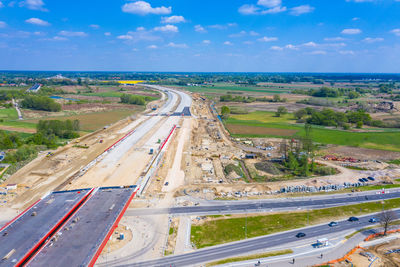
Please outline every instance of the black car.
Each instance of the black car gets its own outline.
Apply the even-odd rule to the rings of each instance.
[[[351,217],[347,220],[351,222],[352,222],[360,220],[356,217]]]
[[[375,181],[375,178],[370,176],[371,177],[368,177],[369,180],[374,181]]]
[[[358,179],[358,181],[364,183],[364,182],[363,178],[359,178],[361,179]]]
[[[339,224],[337,222],[333,221],[328,224],[331,228],[332,227],[337,226]]]
[[[297,234],[296,237],[299,238],[307,236],[305,235],[307,234],[301,232]]]
[[[365,182],[368,182],[368,179],[367,178],[363,178],[361,179]]]

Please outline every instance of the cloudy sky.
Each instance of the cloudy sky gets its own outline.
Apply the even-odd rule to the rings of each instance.
[[[108,0],[85,1],[79,0],[0,0],[0,70],[70,70],[171,71],[266,72],[377,72],[400,73],[400,0],[148,0],[144,1]]]

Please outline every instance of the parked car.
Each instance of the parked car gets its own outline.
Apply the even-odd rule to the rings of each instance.
[[[368,179],[367,178],[363,178],[361,179],[365,182],[368,182]]]
[[[358,221],[360,220],[356,217],[351,217],[347,220],[351,222]]]
[[[358,179],[358,181],[364,183],[364,182],[363,178],[359,178],[361,179]]]
[[[328,224],[331,228],[332,227],[337,226],[339,224],[337,222],[333,221]]]
[[[375,181],[375,178],[370,176],[367,178],[372,181]]]
[[[299,232],[300,233],[296,234],[297,239],[298,238],[304,237],[307,235],[305,233]]]
[[[168,186],[169,184],[169,182],[167,182],[163,185]]]
[[[379,219],[375,218],[372,218],[370,219],[369,220],[370,223],[375,223],[379,222]]]

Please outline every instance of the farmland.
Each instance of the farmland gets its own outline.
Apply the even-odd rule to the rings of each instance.
[[[287,114],[281,117],[274,117],[273,112],[261,112],[260,111],[247,114],[233,115],[224,123],[234,137],[290,137],[296,134],[303,137],[305,133],[303,124],[295,124],[291,114]],[[381,132],[374,130],[368,130],[361,132],[340,130],[338,129],[325,128],[320,126],[313,126],[312,133],[312,137],[315,142],[326,144],[332,144],[359,147],[395,151],[400,151],[400,132],[396,130],[387,129]]]

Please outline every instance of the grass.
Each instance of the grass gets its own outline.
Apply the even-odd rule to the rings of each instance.
[[[137,108],[133,108],[128,110],[115,110],[98,112],[81,114],[76,115],[64,116],[51,117],[43,118],[43,120],[76,120],[80,120],[81,130],[87,132],[91,132],[99,129],[106,125],[108,125],[134,114],[141,110]],[[30,120],[28,121],[34,125],[38,122],[37,118],[36,120]]]
[[[396,159],[394,160],[388,161],[387,163],[400,165],[400,159]]]
[[[0,120],[17,120],[18,118],[18,114],[15,108],[6,108],[4,109],[0,109]]]
[[[319,126],[313,126],[312,131],[312,137],[315,142],[326,144],[332,144],[348,146],[394,151],[400,152],[400,131],[392,131],[372,132],[354,132],[337,129],[329,129]],[[226,126],[233,125],[242,125],[244,130],[250,126],[277,129],[297,130],[296,135],[303,136],[305,135],[305,131],[303,125],[294,125],[291,114],[287,114],[281,117],[274,117],[272,112],[264,112],[258,111],[247,114],[233,115],[225,122]],[[282,137],[281,135],[265,134],[261,135],[233,133],[232,137]],[[293,136],[284,136],[287,138],[291,138]]]
[[[355,235],[362,232],[367,230],[372,229],[375,227],[373,226],[369,227],[363,228],[352,233],[346,236],[345,235],[345,239],[349,239]]]
[[[249,260],[258,259],[276,256],[289,254],[293,253],[293,250],[289,249],[284,250],[276,251],[262,253],[244,256],[234,257],[216,261],[209,263],[206,264],[207,267],[225,264],[228,263],[245,261]]]
[[[106,97],[120,97],[124,94],[120,92],[110,91],[106,91],[108,92],[104,92],[88,93],[83,93],[79,95],[89,96]]]
[[[263,86],[243,86],[234,84],[224,83],[217,83],[212,86],[210,85],[199,86],[195,87],[187,86],[175,86],[192,92],[211,93],[227,94],[229,92],[254,92],[274,94],[287,93],[291,91],[291,90],[287,88],[283,88],[273,87],[272,88]]]
[[[193,225],[191,231],[191,239],[197,248],[202,248],[245,239],[245,225],[247,225],[247,237],[250,238],[294,229],[342,218],[348,216],[354,216],[382,211],[382,202],[371,202],[346,206],[315,210],[304,212],[279,213],[275,214],[254,216],[236,218],[222,219],[216,219],[205,222],[199,225]],[[385,209],[400,208],[400,199],[392,199],[384,201],[384,205]]]

